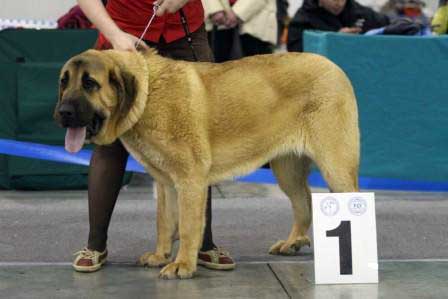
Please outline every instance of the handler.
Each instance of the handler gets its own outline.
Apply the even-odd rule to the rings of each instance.
[[[153,47],[157,49],[160,55],[180,60],[209,62],[213,60],[204,25],[204,11],[200,0],[161,0],[157,1],[149,0],[109,0],[105,8],[101,0],[78,0],[80,7],[93,24],[99,29],[100,33],[95,47],[102,50],[113,48],[119,50],[136,51],[136,45],[153,13],[154,4],[160,5],[155,18],[140,45],[144,47]],[[89,222],[90,228],[87,247],[76,253],[76,257],[73,263],[74,269],[81,272],[91,272],[99,270],[106,260],[107,256],[107,233],[111,217],[121,186],[129,153],[125,149],[119,141],[109,145],[95,147],[90,163],[88,185]],[[235,264],[229,254],[219,249],[213,242],[211,226],[211,191],[209,187],[206,214],[206,226],[204,232],[203,243],[198,258],[198,263],[212,269],[223,270],[235,269]],[[182,25],[180,11],[181,7],[187,21],[187,26]],[[191,36],[191,43],[186,39]]]

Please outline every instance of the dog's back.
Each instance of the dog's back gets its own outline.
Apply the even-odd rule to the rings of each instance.
[[[336,117],[344,119],[336,124],[329,131],[337,129],[345,124],[355,128],[352,135],[356,135],[357,125],[357,112],[355,98],[351,84],[341,69],[324,57],[312,54],[295,54],[290,53],[277,55],[262,55],[217,65],[208,64],[196,66],[204,88],[204,98],[194,100],[203,101],[206,122],[213,159],[212,172],[216,171],[217,177],[233,175],[254,169],[273,157],[291,152],[302,153],[309,152],[308,143],[323,132],[316,133],[313,126],[317,122],[326,122]]]

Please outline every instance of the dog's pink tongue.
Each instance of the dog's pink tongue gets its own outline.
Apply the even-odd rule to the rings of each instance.
[[[81,127],[83,128],[68,128],[66,133],[65,140],[65,148],[67,152],[74,153],[79,152],[84,144],[84,143],[86,136],[86,127]]]

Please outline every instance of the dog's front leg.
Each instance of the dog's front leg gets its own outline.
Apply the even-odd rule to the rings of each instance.
[[[156,187],[157,193],[157,246],[155,252],[146,252],[140,257],[139,262],[142,265],[152,267],[159,267],[167,265],[171,260],[172,244],[178,233],[178,217],[177,196],[176,191],[172,186],[164,185],[158,182]]]
[[[198,182],[193,182],[189,181],[181,184],[177,187],[179,214],[179,230],[180,244],[178,253],[175,261],[169,264],[162,269],[160,273],[160,277],[166,279],[172,279],[179,278],[183,279],[192,277],[196,270],[197,266],[197,256],[202,239],[205,220],[206,194],[206,184],[198,184]]]

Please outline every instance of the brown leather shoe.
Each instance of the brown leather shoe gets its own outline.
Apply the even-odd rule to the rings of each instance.
[[[236,265],[228,252],[220,249],[221,248],[215,248],[208,251],[202,252],[204,251],[199,251],[198,256],[198,260],[197,264],[205,267],[210,269],[219,270],[231,270],[235,269]]]
[[[102,252],[92,250],[85,248],[75,253],[76,257],[72,265],[75,270],[79,272],[85,272],[89,273],[99,270],[106,261],[107,255],[107,249]]]

